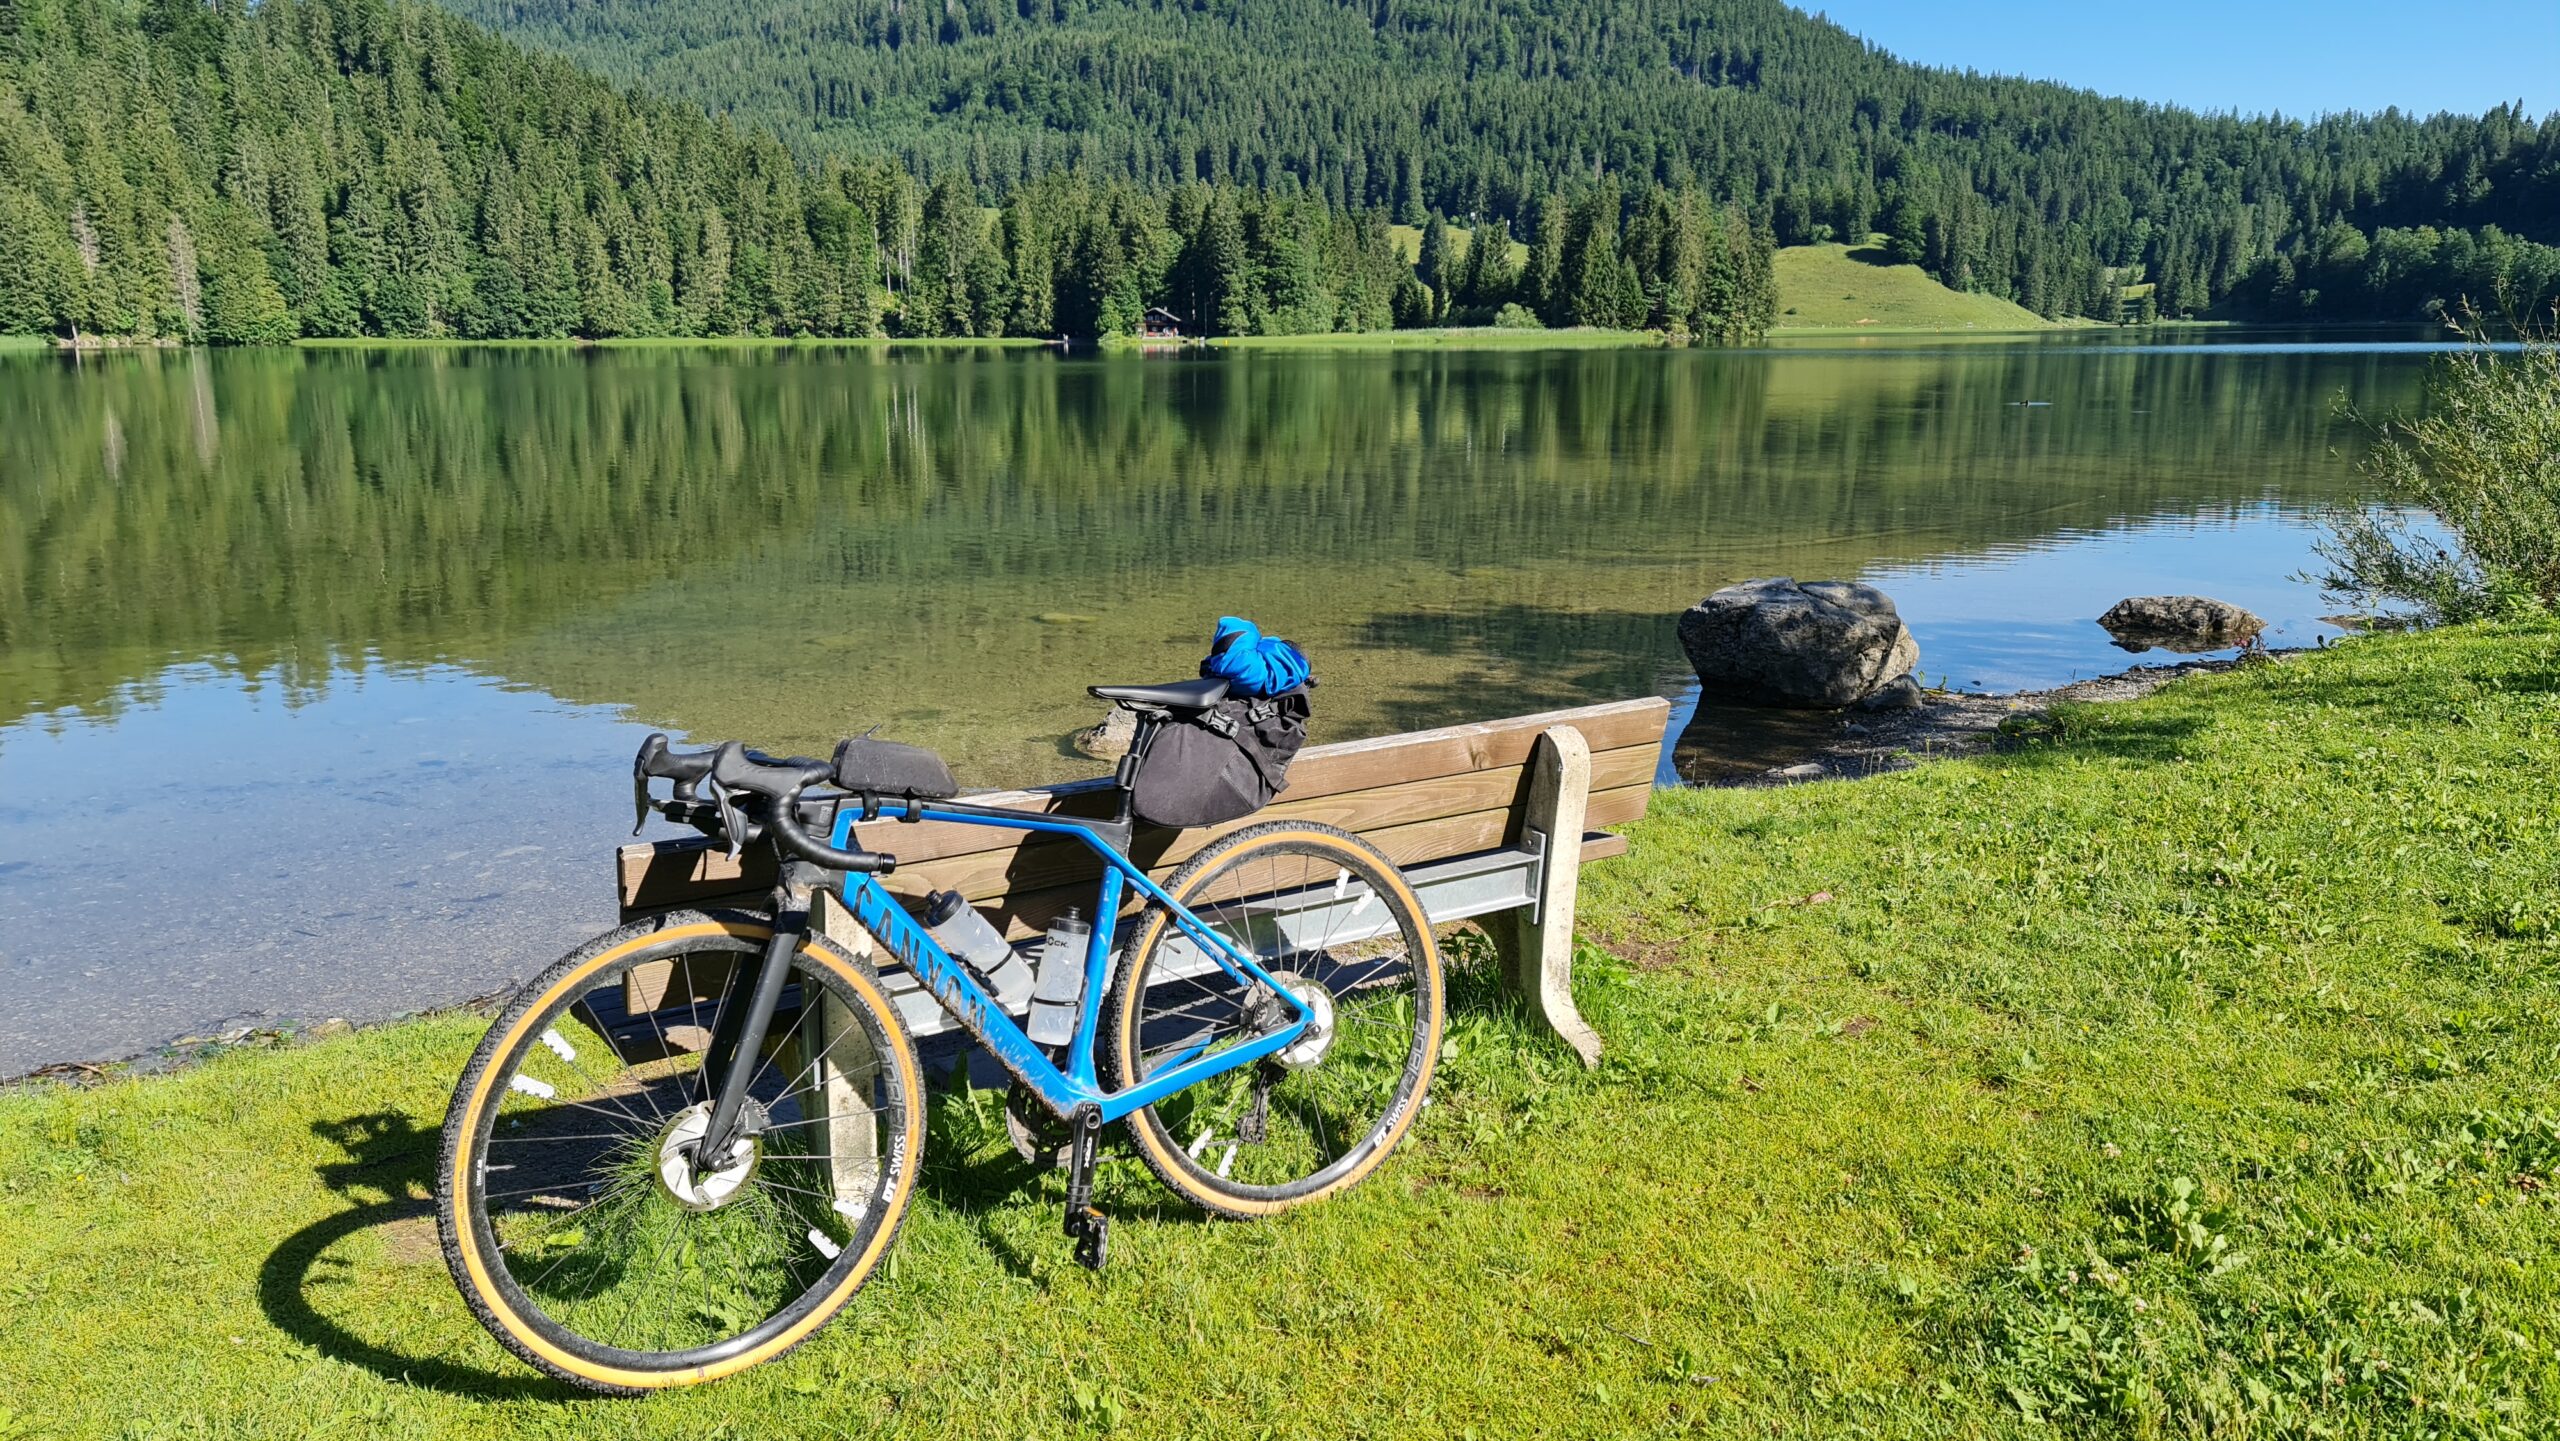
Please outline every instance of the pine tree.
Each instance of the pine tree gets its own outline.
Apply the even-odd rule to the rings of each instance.
[[[1007,333],[1019,335],[1047,335],[1055,333],[1055,256],[1051,232],[1033,207],[1031,191],[1018,191],[1002,210],[1000,225],[1012,283],[1005,319]]]
[[[1564,321],[1566,325],[1612,327],[1619,322],[1620,276],[1617,226],[1620,201],[1616,185],[1610,181],[1591,186],[1574,209],[1567,254],[1563,260],[1569,289]]]
[[[1451,229],[1442,215],[1434,211],[1423,232],[1418,255],[1417,278],[1433,293],[1431,312],[1434,322],[1445,322],[1451,309],[1451,291],[1457,268],[1453,253]]]
[[[1907,192],[1897,194],[1885,212],[1886,252],[1889,259],[1895,264],[1922,265],[1928,256],[1926,219],[1917,200]]]
[[[205,286],[206,336],[217,344],[266,345],[287,343],[299,333],[297,324],[263,254],[252,248],[241,246],[229,250],[212,271]]]
[[[62,332],[71,325],[82,275],[68,233],[40,201],[25,191],[0,182],[0,332],[24,334]]]
[[[1199,223],[1197,246],[1199,252],[1200,312],[1193,321],[1209,335],[1247,335],[1258,331],[1257,284],[1232,194],[1222,191],[1209,198]]]
[[[1548,325],[1569,325],[1564,273],[1565,255],[1571,239],[1571,214],[1561,195],[1549,195],[1540,201],[1527,265],[1520,284],[1522,301]]]
[[[972,293],[972,279],[985,246],[983,214],[959,174],[946,174],[932,189],[923,207],[914,272],[900,312],[906,333],[923,336],[964,336],[976,333],[980,308]]]

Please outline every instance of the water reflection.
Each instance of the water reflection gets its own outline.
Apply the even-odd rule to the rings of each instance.
[[[448,660],[678,726],[816,745],[851,723],[882,721],[953,750],[986,783],[1055,775],[1058,710],[1085,680],[1161,673],[1221,609],[1250,609],[1328,654],[1327,724],[1343,735],[1643,687],[1663,654],[1669,616],[1714,585],[1749,573],[1851,574],[2239,503],[2295,506],[2335,487],[2333,394],[2389,405],[2407,392],[2409,361],[2372,355],[2143,355],[2033,346],[1928,353],[1251,355],[1172,363],[982,353],[911,358],[877,351],[410,351],[115,356],[80,370],[40,357],[0,362],[0,422],[12,438],[0,506],[0,715],[111,706],[175,660],[294,675],[302,657],[357,647],[409,662]]]
[[[1934,682],[2039,686],[2122,665],[2091,618],[2125,593],[2195,588],[2249,605],[2299,639],[2317,601],[2285,577],[2304,562],[2301,510],[2343,483],[2334,396],[2386,408],[2414,395],[2411,355],[2179,346],[2158,354],[2077,343],[1721,352],[1237,355],[1171,361],[869,350],[397,350],[0,358],[0,965],[37,1004],[0,1023],[0,1070],[125,1048],[234,1012],[378,1014],[522,976],[609,910],[602,872],[624,758],[641,725],[811,749],[867,725],[943,748],[972,785],[1049,779],[1090,769],[1058,743],[1089,717],[1081,686],[1184,672],[1215,614],[1241,610],[1309,646],[1322,672],[1318,740],[1685,687],[1673,619],[1705,591],[1747,575],[1863,576],[1897,596]],[[84,952],[84,925],[147,908],[187,918],[184,964]],[[377,922],[407,929],[407,959],[365,952],[351,938]]]

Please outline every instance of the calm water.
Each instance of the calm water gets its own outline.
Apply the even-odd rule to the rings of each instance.
[[[1996,344],[1796,346],[1751,353],[1262,354],[1177,361],[881,350],[415,350],[0,357],[0,980],[0,1075],[55,1059],[127,1053],[224,1022],[389,1013],[491,990],[611,917],[603,854],[628,822],[621,766],[648,727],[811,749],[863,728],[943,747],[966,783],[993,785],[1086,773],[1062,738],[1093,717],[1083,684],[1187,675],[1214,616],[1239,611],[1303,642],[1319,664],[1319,740],[1684,688],[1675,615],[1715,585],[1761,573],[1868,578],[1902,602],[1930,680],[2000,689],[2046,685],[2128,664],[2090,619],[2124,594],[2198,589],[2252,606],[2289,642],[2319,633],[2304,512],[2349,481],[2337,395],[2379,408],[2414,400],[2422,347],[2249,338],[2138,347],[2104,335]]]

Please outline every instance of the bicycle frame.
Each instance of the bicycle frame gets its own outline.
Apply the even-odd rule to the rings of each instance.
[[[927,803],[900,807],[900,818],[987,826],[1075,838],[1104,862],[1085,964],[1085,983],[1079,1014],[1063,1071],[1008,1015],[972,973],[924,930],[871,874],[847,874],[840,894],[852,915],[890,955],[908,967],[939,1004],[1062,1119],[1089,1105],[1108,1123],[1211,1077],[1258,1061],[1293,1045],[1313,1019],[1310,1009],[1266,972],[1255,957],[1220,937],[1089,825],[1026,812]],[[1124,889],[1129,888],[1167,910],[1172,924],[1231,976],[1267,986],[1296,1012],[1288,1025],[1214,1056],[1205,1056],[1206,1041],[1136,1085],[1116,1092],[1103,1090],[1094,1058],[1102,1003],[1110,976]],[[851,849],[855,811],[839,812],[829,842],[840,849]]]

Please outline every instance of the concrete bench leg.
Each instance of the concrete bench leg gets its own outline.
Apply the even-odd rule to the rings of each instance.
[[[1584,737],[1572,726],[1554,726],[1541,733],[1531,757],[1524,836],[1542,838],[1545,860],[1540,891],[1535,905],[1486,918],[1484,926],[1497,945],[1505,985],[1528,1002],[1533,1015],[1572,1049],[1587,1067],[1597,1067],[1601,1038],[1579,1015],[1571,996],[1570,983],[1579,872],[1591,774],[1590,750]]]
[[[859,1198],[873,1193],[879,1173],[878,1127],[869,1120],[881,1059],[861,1027],[831,994],[804,1008],[793,1040],[798,1053],[793,1059],[805,1119],[825,1121],[808,1129],[814,1134],[813,1147],[823,1152],[836,1198]],[[874,949],[869,935],[831,894],[822,892],[811,899],[820,932],[856,956],[869,956]]]

